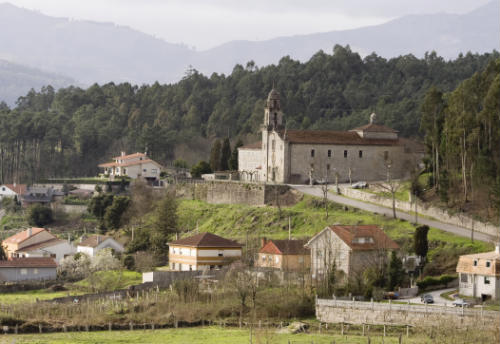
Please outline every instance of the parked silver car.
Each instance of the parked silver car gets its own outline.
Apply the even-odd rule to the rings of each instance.
[[[456,301],[451,302],[453,303],[451,304],[456,307],[469,307],[472,305],[466,301],[462,299],[458,298],[454,300]]]

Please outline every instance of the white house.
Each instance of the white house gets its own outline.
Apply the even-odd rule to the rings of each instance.
[[[196,235],[174,241],[169,243],[169,264],[171,269],[180,271],[201,270],[209,270],[221,268],[223,265],[227,265],[236,260],[241,258],[242,245],[232,240],[226,239],[211,233],[201,233]]]
[[[90,256],[94,256],[101,250],[106,248],[110,248],[117,252],[124,252],[124,247],[110,236],[98,235],[91,235],[80,242],[77,247],[77,252],[85,253]]]
[[[99,165],[100,168],[104,169],[104,173],[112,178],[119,176],[127,176],[133,179],[141,177],[145,179],[153,181],[159,179],[162,166],[148,157],[143,153],[136,153],[127,155],[125,152],[121,152],[121,155],[113,158],[114,162],[104,163]]]
[[[496,299],[500,298],[500,248],[497,244],[495,251],[483,253],[466,255],[460,256],[456,270],[459,274],[459,293],[466,296],[481,298],[484,300],[489,298]]]
[[[361,273],[367,268],[376,264],[385,262],[388,255],[388,251],[400,249],[398,245],[384,233],[382,229],[375,225],[335,225],[327,227],[313,237],[309,241],[305,246],[310,249],[311,257],[311,272],[313,278],[320,278],[333,271],[333,265],[337,271],[343,271],[348,278],[357,274]]]
[[[5,197],[13,197],[11,198],[18,197],[19,200],[21,198],[19,197],[25,193],[27,189],[27,185],[25,184],[19,184],[13,183],[15,184],[5,184],[0,186],[0,200],[4,198]]]
[[[58,263],[66,256],[74,254],[77,250],[69,241],[60,239],[56,237],[46,229],[42,228],[29,228],[3,240],[2,245],[8,258],[36,258],[49,257],[55,259]]]

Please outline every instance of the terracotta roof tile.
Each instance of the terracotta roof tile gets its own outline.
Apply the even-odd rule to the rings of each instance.
[[[279,254],[286,255],[305,255],[309,254],[309,250],[303,246],[308,242],[303,240],[269,240],[259,251],[259,253]]]
[[[112,237],[109,236],[101,235],[90,235],[79,243],[78,246],[92,247],[94,248],[96,247],[103,242],[108,239]]]
[[[160,166],[159,164],[154,161],[150,159],[146,159],[142,160],[137,160],[128,162],[118,163],[113,162],[101,164],[97,165],[100,167],[125,167],[134,165],[138,165],[148,163],[152,163],[157,165]]]
[[[59,238],[55,238],[42,242],[27,246],[17,250],[16,252],[24,252],[33,251],[42,248],[50,247],[53,246],[66,242],[65,240],[57,239]]]
[[[341,131],[319,130],[286,130],[286,141],[293,143],[314,144],[332,144],[355,145],[373,145],[392,146],[400,144],[399,139],[369,139],[360,137],[355,131]],[[285,138],[285,131],[280,131],[279,133],[282,138]]]
[[[232,240],[226,239],[211,233],[201,233],[196,235],[171,242],[169,245],[179,246],[202,247],[221,247],[225,248],[236,247],[241,248],[242,245]]]
[[[21,195],[25,193],[27,189],[27,185],[25,184],[5,184],[4,186],[15,192],[16,194]]]
[[[238,148],[240,149],[261,149],[262,147],[262,141],[258,141],[258,142],[251,143],[243,146],[241,147]]]
[[[339,237],[353,250],[362,250],[385,249],[399,249],[399,246],[392,239],[388,237],[382,229],[376,225],[357,225],[351,226],[335,225],[328,227]],[[372,241],[362,243],[355,240],[362,238],[372,238]]]
[[[28,234],[29,230],[28,229],[18,233],[3,240],[4,243],[20,243],[29,238],[42,232],[47,230],[43,228],[33,228],[31,229],[32,233],[29,237]]]
[[[57,264],[53,258],[44,257],[40,257],[36,258],[32,257],[30,258],[16,258],[8,260],[0,260],[0,268],[19,267],[51,267],[56,268]]]
[[[398,131],[383,125],[376,124],[372,123],[369,123],[369,124],[359,127],[352,129],[352,131],[357,131],[376,132],[397,133],[398,133]]]
[[[137,152],[138,153],[135,153],[127,155],[114,157],[112,158],[113,160],[118,159],[124,160],[131,159],[139,157],[145,157],[146,155],[145,153],[141,153]]]

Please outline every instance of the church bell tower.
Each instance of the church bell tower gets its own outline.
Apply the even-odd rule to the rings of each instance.
[[[281,111],[280,99],[280,95],[278,91],[273,87],[273,88],[268,95],[265,110],[264,126],[269,130],[278,130],[283,128],[283,122],[282,124],[283,115]]]

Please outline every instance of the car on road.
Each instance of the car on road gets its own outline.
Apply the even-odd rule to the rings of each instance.
[[[354,189],[363,189],[368,187],[368,186],[367,182],[363,181],[360,181],[355,183],[350,186]]]
[[[451,304],[456,307],[470,307],[470,303],[462,299],[458,298],[454,300],[456,301],[451,302],[453,303]]]
[[[430,294],[426,294],[421,296],[421,302],[428,304],[433,303],[434,303],[434,300],[432,295]]]

